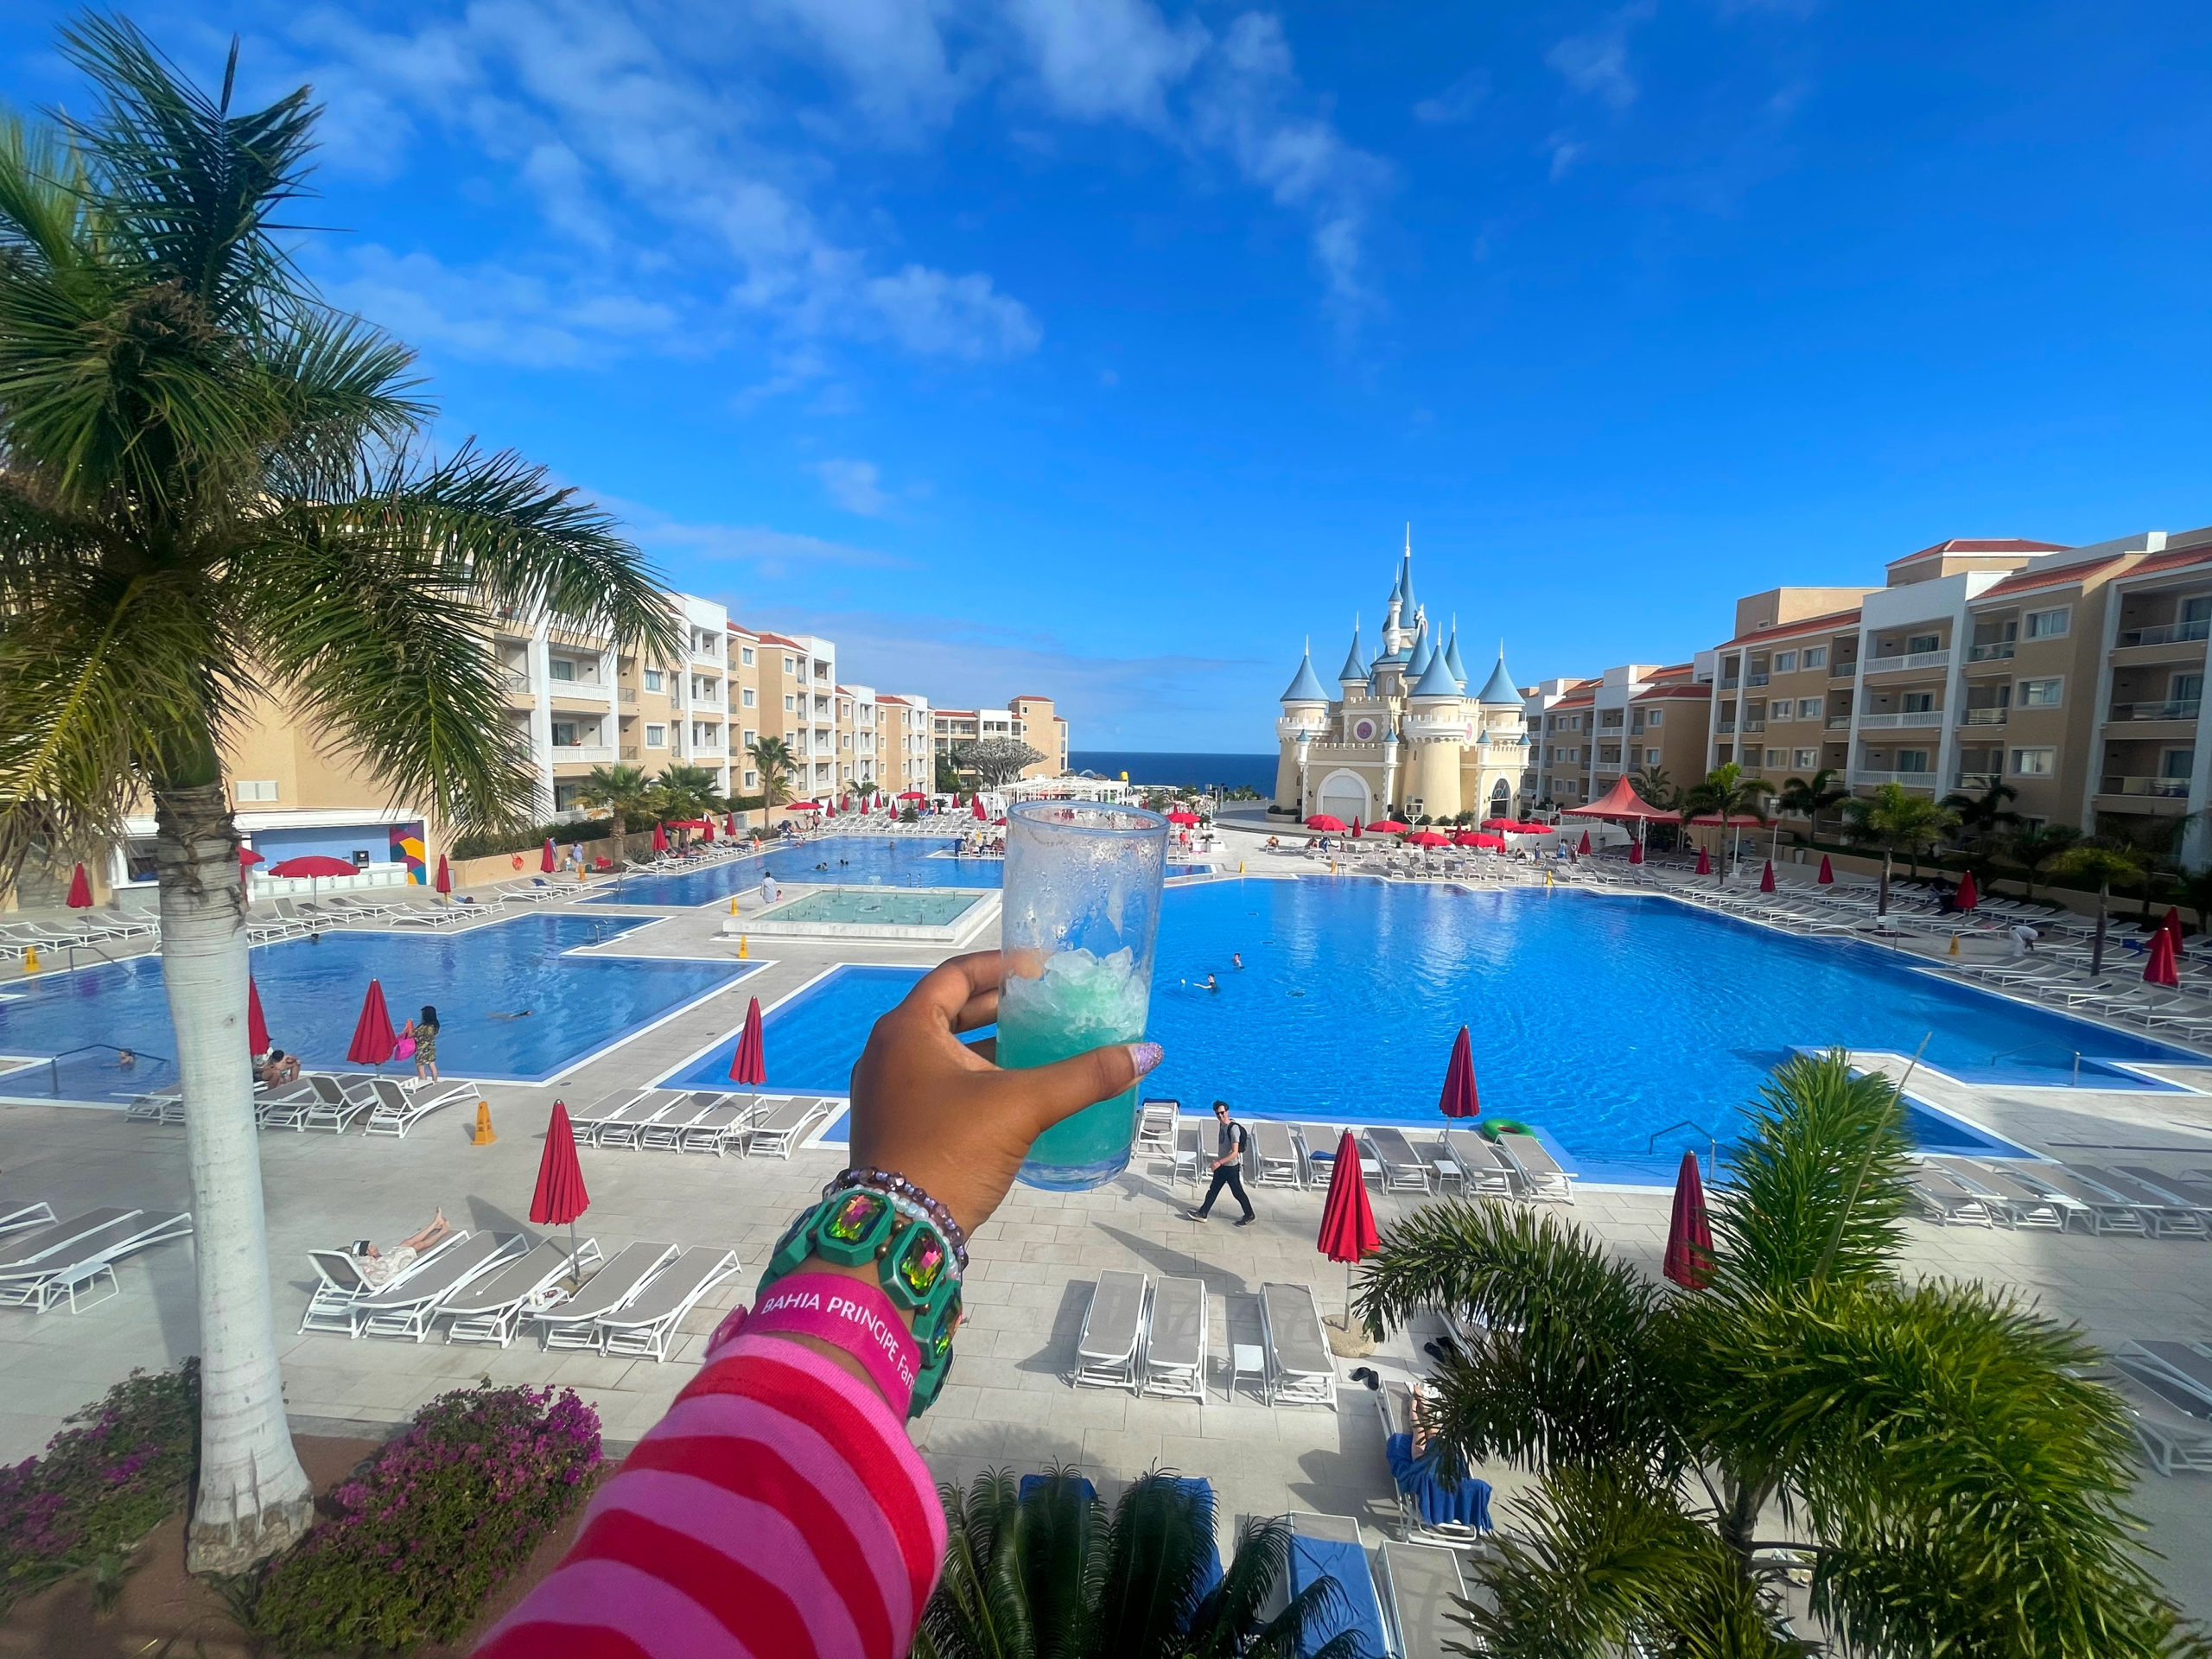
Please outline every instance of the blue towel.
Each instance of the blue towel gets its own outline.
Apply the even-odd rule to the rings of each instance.
[[[1209,1531],[1206,1564],[1201,1576],[1199,1593],[1202,1597],[1209,1592],[1222,1580],[1224,1571],[1218,1551],[1217,1536]],[[1216,1515],[1216,1500],[1210,1481],[1203,1478],[1174,1478],[1173,1484],[1192,1493],[1202,1503],[1210,1524]]]
[[[1454,1468],[1446,1464],[1446,1448],[1439,1443],[1419,1459],[1414,1458],[1410,1434],[1401,1433],[1390,1435],[1386,1443],[1386,1457],[1398,1490],[1414,1498],[1422,1523],[1432,1526],[1454,1522],[1486,1532],[1491,1529],[1487,1506],[1491,1488],[1487,1483],[1466,1475],[1463,1466]],[[1455,1471],[1459,1476],[1455,1488],[1447,1478]]]
[[[1017,1495],[1018,1502],[1026,1503],[1046,1484],[1048,1477],[1041,1472],[1023,1475],[1019,1481]],[[1096,1486],[1086,1478],[1077,1477],[1074,1484],[1083,1501],[1087,1503],[1096,1500]]]
[[[1289,1561],[1292,1593],[1299,1593],[1324,1575],[1333,1579],[1342,1594],[1327,1613],[1307,1623],[1299,1652],[1306,1659],[1334,1637],[1348,1630],[1356,1634],[1362,1659],[1385,1659],[1389,1650],[1382,1628],[1380,1605],[1364,1550],[1356,1543],[1294,1536]]]

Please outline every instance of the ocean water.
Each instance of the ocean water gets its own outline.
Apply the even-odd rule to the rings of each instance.
[[[1126,771],[1132,784],[1196,787],[1251,787],[1264,796],[1271,795],[1275,784],[1278,758],[1275,753],[1217,753],[1163,752],[1071,751],[1069,763],[1077,770],[1094,772],[1108,779],[1117,779]]]

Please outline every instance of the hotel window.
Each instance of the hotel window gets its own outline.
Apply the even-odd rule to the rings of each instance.
[[[578,727],[573,722],[555,721],[551,726],[551,744],[555,747],[575,747],[579,745]]]
[[[664,747],[666,741],[666,726],[658,724],[647,724],[645,729],[645,742],[646,747],[656,748]]]
[[[1823,709],[1823,700],[1816,697],[1798,700],[1798,718],[1808,720],[1821,718]]]
[[[754,649],[750,646],[742,646],[741,650],[741,665],[750,666],[754,664],[755,659]]]
[[[1656,727],[1663,723],[1663,709],[1654,709],[1647,712],[1646,721],[1648,726]]]
[[[1656,766],[1661,763],[1662,757],[1662,750],[1653,747],[1644,750],[1645,763],[1649,766]]]
[[[1910,713],[1933,711],[1933,694],[1929,692],[1907,692],[1903,695],[1902,707],[1904,711]]]
[[[575,664],[568,659],[558,658],[550,658],[548,663],[549,677],[550,680],[563,682],[574,682],[576,678]]]
[[[1817,759],[1817,750],[1801,747],[1794,752],[1792,765],[1798,768],[1809,768],[1815,766]]]
[[[2056,677],[2020,681],[2017,705],[2024,707],[2059,707],[2062,699],[2063,680]]]
[[[2164,751],[2162,755],[2161,778],[2171,780],[2185,780],[2193,777],[2193,750],[2177,748]]]
[[[1764,751],[1764,764],[1769,766],[1779,767],[1785,764],[1786,751],[1781,749],[1770,748]]]
[[[1942,649],[1941,637],[1936,633],[1910,635],[1906,641],[1905,650],[1910,654],[1916,654],[1933,652]]]
[[[2055,609],[2027,613],[2024,619],[2024,635],[2030,639],[2062,637],[2069,632],[2070,607]]]
[[[2014,775],[2035,777],[2054,775],[2056,750],[2051,747],[2037,748],[2017,748],[2012,751],[2010,770]]]
[[[741,706],[747,708],[755,707],[756,692],[754,688],[746,687],[741,689]]]
[[[278,785],[276,780],[237,780],[233,791],[234,799],[239,803],[270,803],[278,800]]]
[[[794,675],[797,671],[797,664],[793,658],[787,656],[783,660],[783,671],[785,675],[789,676]]]
[[[1896,756],[1896,771],[1901,773],[1926,773],[1929,769],[1929,756],[1926,750],[1899,750]]]
[[[758,785],[758,773],[755,770],[748,769],[744,772],[743,778],[744,785],[748,790]]]
[[[787,694],[784,699],[784,705],[786,712],[797,712],[797,700],[795,696]]]
[[[752,728],[745,728],[741,734],[742,746],[748,750],[757,742],[757,731]]]
[[[663,690],[663,671],[657,668],[646,668],[642,674],[643,690],[658,692]]]
[[[1823,667],[1827,664],[1827,647],[1817,646],[1805,649],[1802,653],[1802,665],[1807,671]]]
[[[1772,665],[1774,673],[1796,672],[1798,662],[1798,653],[1793,650],[1775,652]]]

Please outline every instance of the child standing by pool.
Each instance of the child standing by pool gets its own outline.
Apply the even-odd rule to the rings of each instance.
[[[437,1012],[434,1005],[424,1005],[414,1027],[416,1079],[418,1084],[426,1080],[439,1080],[436,1063],[436,1039],[440,1027]]]

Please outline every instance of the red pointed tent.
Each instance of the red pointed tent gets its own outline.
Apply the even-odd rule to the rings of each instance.
[[[1961,876],[1955,899],[1957,908],[1961,911],[1971,911],[1979,904],[1980,896],[1974,874],[1969,869]]]
[[[1360,1155],[1352,1132],[1345,1130],[1338,1149],[1316,1246],[1330,1261],[1354,1263],[1378,1248],[1379,1236],[1362,1177]]]
[[[371,979],[357,1026],[346,1055],[349,1062],[379,1066],[392,1058],[397,1039],[391,1026],[379,980]]]
[[[1624,820],[1678,822],[1680,814],[1654,807],[1636,792],[1630,781],[1624,776],[1602,798],[1586,805],[1565,809],[1565,815]],[[1494,820],[1484,827],[1491,828],[1503,820]],[[1547,826],[1530,826],[1539,830]]]
[[[1829,856],[1824,853],[1822,857],[1816,879],[1816,885],[1834,885],[1835,879]]]
[[[2142,978],[2145,982],[2171,988],[2178,988],[2179,979],[2171,936],[2162,927],[2153,932]]]
[[[1686,1151],[1678,1174],[1663,1268],[1665,1276],[1688,1289],[1702,1289],[1711,1281],[1713,1244],[1707,1205],[1695,1153]]]
[[[765,1053],[760,1007],[757,996],[749,1001],[748,1010],[728,1074],[731,1080],[757,1088],[766,1083]]]
[[[1440,1110],[1446,1117],[1471,1118],[1479,1115],[1480,1106],[1471,1054],[1470,1028],[1463,1024],[1454,1041],[1440,1101]]]
[[[257,1056],[266,1053],[272,1045],[257,984],[250,974],[249,985],[248,1020],[250,1053]]]
[[[67,906],[73,908],[90,908],[93,903],[86,868],[83,863],[79,862],[75,865],[66,902]]]
[[[1777,886],[1772,861],[1770,859],[1764,862],[1759,889],[1762,893],[1771,893],[1777,892]]]

